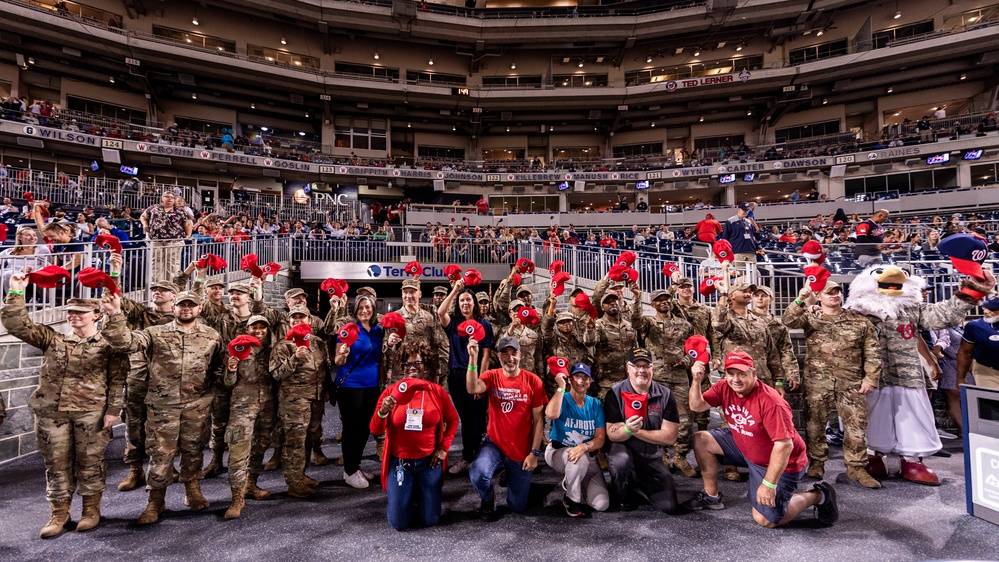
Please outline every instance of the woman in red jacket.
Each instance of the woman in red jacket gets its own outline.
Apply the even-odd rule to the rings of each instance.
[[[405,341],[394,357],[393,373],[402,373],[403,379],[385,389],[379,398],[380,406],[371,419],[370,428],[373,435],[386,434],[382,463],[381,481],[388,494],[387,516],[390,525],[398,531],[407,530],[415,517],[426,527],[437,525],[441,512],[442,480],[449,448],[457,431],[459,419],[458,414],[446,390],[441,386],[428,380],[427,374],[437,373],[437,355],[424,340]]]

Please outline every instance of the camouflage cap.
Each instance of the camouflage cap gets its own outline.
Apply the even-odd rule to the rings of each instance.
[[[307,316],[311,316],[311,313],[307,307],[300,305],[290,308],[288,315],[293,316],[297,314],[301,314]]]
[[[676,285],[677,287],[688,286],[694,286],[694,281],[690,278],[684,277],[677,280]]]
[[[401,285],[403,289],[411,289],[419,291],[421,288],[421,282],[417,279],[412,278],[408,278],[403,281]]]
[[[516,295],[519,296],[523,294],[529,294],[533,296],[533,293],[530,288],[524,285],[522,285],[517,288]]]
[[[190,291],[185,291],[178,293],[175,300],[175,304],[179,304],[183,302],[192,302],[198,305],[202,304],[202,299],[197,293]]]
[[[68,311],[85,312],[100,312],[101,308],[99,299],[92,299],[72,298],[67,301],[65,309]]]
[[[450,292],[449,291],[448,287],[441,285],[437,285],[433,290],[433,294],[441,294],[446,295]]]
[[[733,285],[730,289],[730,292],[742,291],[746,291],[751,293],[755,293],[758,289],[758,285],[751,283],[741,283]]]
[[[165,289],[172,292],[176,294],[180,292],[180,288],[175,284],[169,281],[155,281],[150,284],[150,289],[160,288]]]
[[[615,281],[610,284],[608,290],[620,290],[625,288],[628,286],[624,283],[619,281]]]
[[[229,287],[228,292],[231,293],[235,291],[240,292],[247,294],[253,294],[253,289],[249,284],[243,283],[235,283]]]
[[[366,293],[373,298],[377,299],[377,294],[374,288],[369,286],[365,286],[357,289],[355,294],[360,295]]]
[[[284,294],[284,298],[287,299],[292,298],[298,296],[307,296],[307,293],[301,288],[293,288],[288,290]]]
[[[559,312],[556,316],[556,324],[564,321],[574,321],[575,319],[574,315],[571,312],[565,311]]]
[[[268,326],[270,326],[270,324],[266,317],[259,315],[252,315],[247,321],[247,327],[253,324],[262,322]]]
[[[223,278],[219,277],[217,278],[211,279],[206,282],[206,287],[219,286],[225,287],[226,283]]]
[[[489,301],[491,300],[487,292],[481,291],[477,293],[476,292],[475,298],[476,296],[476,302]]]
[[[755,293],[763,292],[764,293],[771,298],[775,297],[774,296],[774,291],[770,287],[761,284],[757,286]]]
[[[620,298],[617,294],[608,292],[601,299],[600,304],[602,305],[611,298],[619,300]]]
[[[518,308],[518,307],[522,307],[526,305],[525,304],[522,300],[518,299],[514,299],[516,300],[511,301],[509,305],[509,309],[512,311]]]
[[[652,292],[650,298],[650,302],[653,302],[663,297],[671,299],[673,298],[673,295],[665,289],[660,289]]]
[[[821,293],[830,293],[836,290],[842,291],[842,287],[836,282],[827,279],[826,284],[820,292]]]

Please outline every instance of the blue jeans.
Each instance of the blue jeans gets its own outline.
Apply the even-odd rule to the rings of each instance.
[[[483,439],[478,452],[470,467],[469,472],[471,483],[482,500],[489,501],[494,498],[494,491],[492,481],[493,474],[501,463],[505,466],[507,474],[507,503],[512,512],[521,513],[527,509],[528,493],[532,477],[532,472],[522,470],[523,461],[516,461],[505,456],[491,441],[487,435]]]
[[[388,463],[387,490],[388,499],[387,516],[389,524],[398,531],[403,531],[410,527],[414,514],[423,525],[428,527],[436,525],[441,515],[441,503],[443,468],[439,465],[435,468],[430,467],[430,456],[416,460],[401,460],[391,455]],[[401,462],[404,468],[401,485],[398,478],[398,469]]]

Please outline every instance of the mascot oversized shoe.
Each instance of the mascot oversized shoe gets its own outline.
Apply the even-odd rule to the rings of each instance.
[[[914,461],[901,457],[902,478],[911,481],[921,484],[935,486],[939,486],[940,482],[939,478],[935,472],[926,466],[919,460]]]

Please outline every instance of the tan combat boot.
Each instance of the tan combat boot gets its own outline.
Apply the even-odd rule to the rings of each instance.
[[[817,479],[821,480],[824,476],[824,461],[811,461],[808,468],[806,473],[808,477]]]
[[[314,489],[308,486],[302,480],[295,480],[288,483],[288,495],[295,498],[308,498],[314,494]]]
[[[205,478],[213,478],[219,475],[223,470],[223,466],[222,461],[223,455],[222,451],[212,450],[212,456],[210,462],[203,470],[203,474]]]
[[[313,451],[313,461],[316,466],[326,466],[329,462],[329,458],[325,456],[322,450],[321,446],[317,445]]]
[[[243,487],[231,487],[232,497],[232,501],[224,515],[224,519],[232,519],[239,518],[244,505],[244,497],[245,491]]]
[[[282,454],[282,447],[274,447],[274,451],[272,456],[270,460],[263,466],[264,470],[268,471],[279,470],[282,466],[281,458]]]
[[[678,454],[675,454],[673,458],[673,465],[675,469],[680,471],[685,476],[689,478],[695,478],[699,477],[699,473],[690,465],[686,457]]]
[[[846,475],[847,478],[869,489],[878,489],[882,487],[879,481],[871,476],[866,469],[859,467],[848,467]]]
[[[244,495],[256,500],[262,500],[269,499],[271,496],[270,492],[258,487],[257,483],[258,477],[257,475],[250,475],[248,479],[247,487]]]
[[[301,477],[303,483],[307,486],[313,488],[317,487],[319,484],[319,482],[303,473]]]
[[[129,472],[123,481],[117,487],[118,491],[129,491],[145,485],[145,478],[142,461],[138,462],[132,463],[131,462]]]
[[[84,532],[93,529],[99,524],[101,515],[100,509],[102,497],[101,492],[90,496],[83,496],[83,508],[81,520],[79,522],[76,529],[79,532]]]
[[[209,507],[209,502],[203,495],[200,488],[200,480],[192,480],[185,483],[186,503],[190,508],[190,509],[195,512],[203,510]]]
[[[70,514],[71,498],[70,500],[54,501],[51,502],[51,517],[47,524],[42,528],[39,534],[40,538],[53,538],[63,533],[65,524],[69,522],[70,518]]]
[[[165,501],[166,488],[154,489],[149,491],[149,497],[147,505],[145,509],[140,516],[137,521],[139,525],[146,525],[155,523],[159,520],[159,516],[166,510]]]
[[[739,472],[737,467],[733,465],[724,465],[724,478],[729,481],[737,482],[741,481],[742,477]]]

